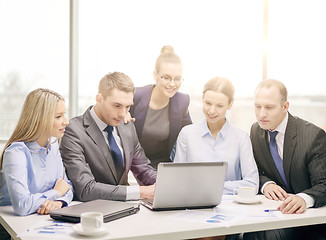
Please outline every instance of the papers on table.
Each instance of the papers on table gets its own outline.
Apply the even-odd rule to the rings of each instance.
[[[227,227],[239,222],[246,221],[254,219],[257,220],[258,218],[262,220],[266,218],[282,218],[283,216],[280,211],[272,211],[266,212],[264,207],[258,204],[256,205],[248,205],[240,204],[236,206],[233,204],[222,204],[212,209],[194,210],[186,210],[170,215],[169,217],[180,220],[199,222],[205,223],[218,224],[224,227]],[[233,196],[223,196],[223,202],[225,203],[233,201]]]
[[[231,215],[227,215],[223,213],[219,212],[215,212],[214,210],[210,211],[196,210],[184,210],[170,216],[170,217],[175,219],[191,221],[207,223],[214,223],[219,224],[226,227],[230,226],[235,223],[242,220],[244,216],[238,215],[240,216]]]
[[[57,238],[61,238],[62,240],[63,236],[65,236],[69,235],[73,232],[72,227],[75,224],[57,221],[56,221],[48,219],[49,220],[43,221],[42,221],[34,225],[25,232],[19,234],[19,237],[40,237],[40,235],[44,236],[48,235],[49,239]]]

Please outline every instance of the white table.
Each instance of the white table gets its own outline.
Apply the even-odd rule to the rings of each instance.
[[[228,227],[224,227],[214,223],[209,223],[195,222],[171,218],[171,215],[181,211],[169,211],[153,212],[142,206],[141,209],[137,214],[120,219],[104,224],[109,233],[102,237],[91,238],[87,237],[87,239],[132,239],[146,240],[159,239],[184,239],[231,234],[235,233],[248,232],[281,228],[319,224],[326,223],[326,207],[315,209],[308,209],[304,214],[298,214],[284,215],[281,217],[271,218],[252,218],[241,221]],[[36,238],[25,237],[21,238],[16,236],[22,233],[37,223],[44,221],[49,221],[50,217],[47,215],[39,215],[35,214],[24,217],[15,216],[11,206],[0,207],[0,221],[14,239],[31,240]],[[246,205],[237,203],[231,200],[226,200],[221,203],[219,207],[237,208],[244,209],[249,212],[254,211],[262,211],[265,209],[274,209],[280,204],[274,201],[268,200],[264,196],[260,196],[262,203]],[[86,239],[86,238],[76,234],[72,234],[61,239]],[[39,239],[50,239],[41,234]]]

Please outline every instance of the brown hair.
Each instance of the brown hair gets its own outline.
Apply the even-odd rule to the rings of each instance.
[[[159,72],[159,69],[162,62],[177,63],[178,63],[182,64],[181,60],[178,55],[176,55],[172,46],[166,45],[167,46],[163,46],[161,50],[161,53],[158,57],[156,61],[155,68],[156,72]]]
[[[222,93],[228,97],[229,99],[229,103],[231,103],[234,99],[234,88],[232,83],[228,79],[219,77],[214,77],[216,78],[213,78],[206,83],[203,90],[203,95],[209,90]]]
[[[100,80],[98,88],[98,92],[101,93],[104,98],[105,98],[110,95],[111,89],[116,88],[120,90],[128,93],[130,92],[135,93],[135,88],[133,83],[129,76],[123,73],[119,72],[112,72],[114,73],[109,73],[107,74]]]

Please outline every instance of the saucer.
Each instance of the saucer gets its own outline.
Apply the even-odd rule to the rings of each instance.
[[[84,231],[80,223],[73,225],[73,228],[74,232],[80,235],[89,236],[97,236],[107,234],[108,232],[106,228],[102,227],[97,230],[91,231]]]
[[[249,204],[257,203],[261,201],[260,200],[259,196],[255,196],[254,198],[243,198],[236,196],[234,196],[234,200],[240,203]]]

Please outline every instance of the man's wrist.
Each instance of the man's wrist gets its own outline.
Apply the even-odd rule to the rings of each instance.
[[[303,193],[297,193],[299,194],[295,194],[300,197],[304,200],[306,204],[306,208],[310,208],[314,206],[314,201],[315,203],[314,197],[313,199],[310,195]]]
[[[265,182],[261,188],[261,193],[264,194],[264,188],[269,184],[277,184],[273,181],[268,181],[266,182]]]
[[[131,186],[127,186],[126,189],[127,193],[126,194],[126,200],[138,200],[140,197],[140,189],[139,185],[135,185]]]

